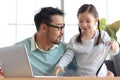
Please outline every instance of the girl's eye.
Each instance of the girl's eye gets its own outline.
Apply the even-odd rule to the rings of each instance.
[[[88,23],[92,21],[87,21]]]
[[[82,23],[84,21],[79,21],[79,23]]]

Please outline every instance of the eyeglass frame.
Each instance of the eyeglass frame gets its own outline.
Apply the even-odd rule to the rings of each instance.
[[[57,28],[59,32],[60,31],[63,30],[65,26],[65,24],[62,25],[64,26],[58,27],[58,26],[47,23],[45,23],[46,25],[54,28]]]

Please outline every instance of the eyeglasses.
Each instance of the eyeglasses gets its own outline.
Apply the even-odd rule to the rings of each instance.
[[[57,28],[59,32],[60,31],[63,30],[65,26],[65,24],[62,25],[64,26],[57,26],[50,24],[46,23],[46,25],[54,28]]]

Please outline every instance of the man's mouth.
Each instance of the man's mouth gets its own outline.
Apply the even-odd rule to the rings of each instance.
[[[60,39],[62,39],[63,35],[61,35],[57,37]]]

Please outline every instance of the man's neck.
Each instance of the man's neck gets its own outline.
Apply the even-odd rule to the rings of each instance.
[[[38,34],[35,38],[36,43],[39,48],[45,50],[43,51],[47,51],[54,45],[49,42],[43,37],[39,35]]]

